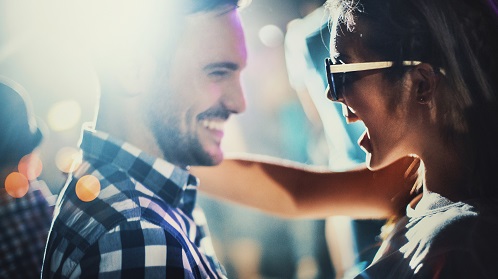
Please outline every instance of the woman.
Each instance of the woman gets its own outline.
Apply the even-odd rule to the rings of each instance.
[[[406,216],[400,219],[378,252],[372,265],[357,277],[364,278],[497,278],[498,272],[488,264],[498,262],[496,254],[498,226],[496,181],[495,176],[497,148],[490,135],[496,135],[498,130],[497,83],[497,61],[495,51],[498,46],[498,29],[495,3],[490,1],[421,0],[401,1],[397,0],[371,1],[330,0],[327,5],[333,16],[332,23],[335,40],[331,45],[332,58],[327,64],[330,88],[328,98],[342,103],[347,112],[345,116],[348,122],[362,120],[368,129],[359,143],[367,153],[367,166],[374,171],[407,154],[414,154],[421,159],[423,170],[421,188],[423,195],[408,205]]]

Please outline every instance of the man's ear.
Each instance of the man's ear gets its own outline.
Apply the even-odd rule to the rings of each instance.
[[[156,67],[155,61],[148,55],[142,55],[139,59],[135,59],[126,64],[123,68],[118,70],[118,80],[124,90],[123,95],[130,97],[134,97],[145,93],[150,91],[151,82],[152,82]]]
[[[423,105],[431,103],[433,101],[438,84],[439,80],[439,76],[431,65],[427,63],[422,63],[414,67],[412,72],[412,76],[414,89],[414,100],[418,103]]]

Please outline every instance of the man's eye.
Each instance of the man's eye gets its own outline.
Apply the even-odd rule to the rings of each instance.
[[[216,70],[218,71],[213,71],[208,74],[211,77],[215,78],[219,78],[227,76],[229,73],[228,71],[222,70]]]

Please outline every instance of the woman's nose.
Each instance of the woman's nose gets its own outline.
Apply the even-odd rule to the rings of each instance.
[[[335,95],[334,92],[331,91],[330,86],[327,86],[325,93],[328,99],[334,102],[343,102],[343,98],[341,93],[340,95],[337,91]]]
[[[359,118],[353,111],[350,107],[345,104],[343,98],[342,99],[341,97],[342,101],[340,101],[342,105],[342,109],[343,115],[346,119],[346,122],[349,123],[353,123],[359,120]]]

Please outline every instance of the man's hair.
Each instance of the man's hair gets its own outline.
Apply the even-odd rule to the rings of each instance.
[[[72,0],[80,3],[70,8],[71,12],[68,20],[75,23],[76,39],[91,56],[98,69],[112,72],[117,69],[122,68],[120,63],[126,63],[126,59],[132,60],[144,53],[148,53],[159,59],[166,59],[176,47],[176,41],[181,34],[187,16],[199,13],[206,13],[216,11],[224,12],[238,8],[240,3],[245,2],[238,0],[143,0],[139,1],[133,0]]]

